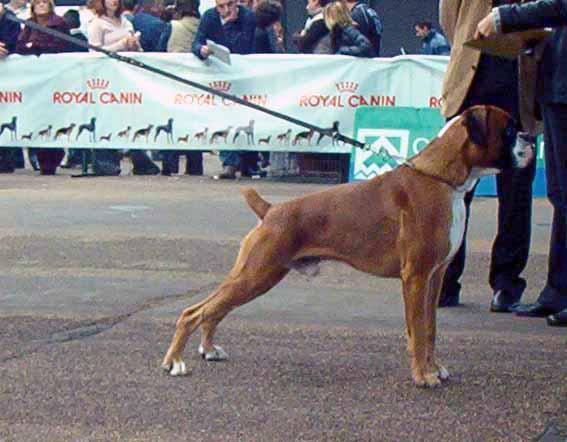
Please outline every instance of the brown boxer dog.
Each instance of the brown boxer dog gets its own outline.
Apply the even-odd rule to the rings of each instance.
[[[293,268],[303,271],[315,270],[320,260],[340,260],[357,269],[377,276],[402,278],[408,350],[411,357],[412,375],[416,386],[432,387],[449,378],[449,373],[435,357],[436,308],[441,285],[446,267],[459,247],[463,236],[465,216],[463,197],[473,187],[479,176],[496,173],[505,168],[526,167],[534,156],[530,144],[517,142],[515,123],[507,113],[496,107],[476,106],[450,121],[426,148],[397,169],[362,183],[340,185],[327,190],[272,206],[251,189],[243,189],[244,198],[259,218],[259,224],[244,238],[235,264],[223,283],[207,298],[183,311],[177,323],[175,335],[161,366],[172,375],[183,375],[189,372],[181,356],[189,336],[200,326],[202,335],[199,351],[206,360],[221,360],[227,357],[222,348],[213,344],[213,336],[220,321],[232,310],[265,293],[273,287]]]

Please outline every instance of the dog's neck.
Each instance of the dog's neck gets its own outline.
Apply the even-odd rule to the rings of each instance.
[[[462,145],[456,146],[454,144],[443,142],[440,138],[436,138],[425,149],[415,156],[408,160],[410,167],[423,174],[443,182],[460,191],[465,185],[471,173],[471,167],[467,165],[462,156],[463,149]]]

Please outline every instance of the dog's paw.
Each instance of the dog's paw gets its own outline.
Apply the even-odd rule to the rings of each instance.
[[[205,353],[205,350],[201,344],[198,349],[199,354],[207,361],[223,361],[228,359],[228,354],[219,346],[213,345],[213,350]]]
[[[440,385],[441,381],[439,377],[437,372],[433,372],[432,373],[418,374],[414,373],[413,378],[415,385],[420,388],[434,388]]]
[[[449,379],[450,378],[450,374],[448,370],[444,367],[442,365],[438,365],[438,376],[441,381],[445,381]]]
[[[189,372],[185,363],[183,360],[179,359],[178,361],[174,361],[170,364],[166,363],[162,363],[161,367],[166,371],[172,376],[186,376]]]

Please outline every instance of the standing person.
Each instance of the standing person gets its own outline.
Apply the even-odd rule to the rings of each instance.
[[[64,41],[58,38],[30,28],[26,26],[20,34],[16,46],[16,50],[19,54],[26,55],[54,54],[55,53],[65,52],[69,50],[69,45]],[[30,20],[51,29],[68,35],[69,31],[68,27],[63,18],[55,14],[53,0],[32,0],[30,4]],[[64,149],[39,149],[30,149],[30,157],[35,155],[39,164],[40,175],[54,175],[56,170],[64,156]]]
[[[6,14],[11,14],[12,12],[8,10],[0,3],[0,60],[6,57],[15,51],[17,39],[21,29],[19,24],[11,21],[6,18]],[[13,173],[15,170],[16,157],[21,150],[22,149],[0,148],[0,173]]]
[[[352,19],[359,31],[371,42],[373,49],[371,57],[380,57],[381,42],[383,27],[381,20],[376,11],[363,0],[345,0],[345,4],[349,8]]]
[[[450,46],[446,39],[442,34],[432,27],[431,22],[423,21],[415,23],[414,27],[416,36],[421,39],[421,54],[426,55],[450,55]]]
[[[172,52],[191,52],[193,42],[195,38],[200,21],[197,6],[193,0],[177,0],[175,4],[175,13],[178,18],[170,22],[160,38],[159,49],[163,51]],[[162,174],[167,176],[178,172],[179,164],[179,157],[186,154],[186,168],[185,173],[189,175],[203,175],[203,152],[199,150],[177,151],[172,151],[168,150],[162,152],[163,161]]]
[[[348,55],[359,57],[370,57],[374,52],[373,48],[369,40],[355,27],[348,8],[342,1],[334,1],[326,6],[323,11],[325,23],[331,34],[331,54]]]
[[[262,0],[258,2],[254,12],[255,13],[257,26],[255,32],[255,53],[260,54],[268,54],[280,52],[274,25],[279,21],[282,13],[282,8],[280,3],[274,0]]]
[[[133,25],[122,13],[122,5],[120,0],[94,0],[92,6],[97,17],[90,23],[88,34],[88,40],[91,45],[99,46],[105,49],[118,52],[123,51],[142,51],[138,33],[134,33]],[[99,149],[95,152],[94,171],[96,175],[120,175],[120,155],[116,149]],[[159,168],[150,160],[144,150],[131,150],[130,155],[133,165],[133,175],[154,175],[159,173]]]
[[[440,0],[440,23],[453,47],[443,83],[442,94],[444,102],[442,110],[443,115],[450,119],[474,105],[495,105],[509,112],[516,120],[520,121],[518,62],[484,54],[462,45],[474,37],[478,23],[493,7],[498,6],[507,0],[473,0],[466,2],[459,0]],[[504,171],[496,176],[498,203],[498,221],[497,234],[492,247],[489,280],[493,293],[490,310],[494,312],[511,312],[517,306],[526,286],[526,281],[520,276],[527,263],[531,237],[532,185],[535,174],[535,161],[525,169]],[[439,301],[440,308],[459,305],[461,285],[459,281],[464,269],[466,250],[466,233],[474,189],[465,196],[466,217],[465,230],[461,246],[447,269]],[[527,117],[522,112],[521,119],[525,127],[532,127]],[[521,83],[522,94],[527,93],[526,85]]]
[[[253,12],[245,7],[237,5],[236,0],[216,0],[216,7],[207,10],[202,17],[191,49],[195,55],[203,60],[209,57],[211,53],[206,43],[208,39],[228,48],[233,54],[254,54],[254,39],[256,24],[256,20]],[[221,151],[219,156],[223,167],[222,173],[216,178],[225,179],[236,179],[236,171],[240,166],[240,151]]]
[[[535,303],[522,305],[516,309],[519,316],[543,317],[548,316],[547,321],[550,326],[567,326],[567,141],[567,0],[539,0],[520,5],[509,5],[498,7],[491,12],[479,23],[477,35],[489,36],[501,32],[509,32],[548,27],[555,28],[551,38],[545,47],[539,68],[538,83],[538,96],[542,112],[544,125],[545,161],[548,197],[554,209],[549,256],[547,282]]]
[[[331,0],[307,0],[306,10],[308,17],[304,27],[299,33],[294,35],[294,41],[300,53],[305,53],[330,54],[330,38],[329,31],[324,21],[323,14],[323,9]]]
[[[11,21],[6,18],[6,14],[12,13],[0,2],[0,58],[3,58],[15,51],[17,40],[21,29],[19,24]]]

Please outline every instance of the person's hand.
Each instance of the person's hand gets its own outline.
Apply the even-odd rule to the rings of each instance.
[[[3,4],[0,1],[0,18],[4,15],[5,11]]]
[[[211,54],[211,52],[208,46],[204,45],[202,46],[201,47],[200,52],[201,56],[205,59],[209,57]]]
[[[124,38],[124,40],[123,40],[127,50],[130,51],[137,51],[139,47],[139,43],[138,36],[137,36],[133,34]]]
[[[5,57],[9,55],[9,53],[7,49],[6,48],[4,43],[0,42],[0,59]]]
[[[475,38],[479,38],[488,37],[497,33],[495,28],[494,17],[493,13],[491,12],[484,18],[480,21],[477,27],[475,34]]]
[[[238,9],[236,6],[232,11],[227,17],[223,18],[226,24],[228,22],[233,22],[237,20],[238,16]]]

